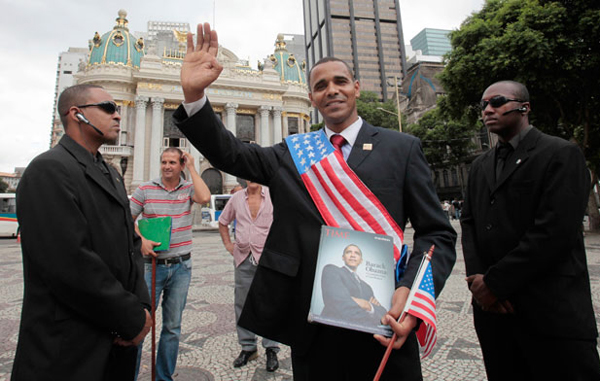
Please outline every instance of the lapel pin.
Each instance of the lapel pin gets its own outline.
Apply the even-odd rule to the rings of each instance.
[[[519,165],[520,164],[522,160],[520,159],[519,158],[516,162],[516,165]]]
[[[363,150],[366,151],[371,151],[373,147],[372,144],[368,143],[364,143],[366,144],[363,144]]]

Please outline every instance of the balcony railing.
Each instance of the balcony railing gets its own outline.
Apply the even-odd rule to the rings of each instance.
[[[133,152],[133,147],[129,146],[120,146],[108,145],[104,145],[100,147],[100,151],[102,155],[106,155],[127,156],[132,156]]]

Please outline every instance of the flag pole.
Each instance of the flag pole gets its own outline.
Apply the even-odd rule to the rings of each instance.
[[[426,261],[430,261],[435,247],[435,245],[432,245],[428,253],[424,253],[423,257],[420,264],[417,274],[417,276],[414,280],[403,310],[400,316],[397,321],[401,323],[407,313],[409,304],[411,300],[414,296],[416,289],[420,283],[423,277],[423,270]],[[378,369],[373,381],[379,381],[392,350],[394,344],[397,338],[395,331],[387,347]]]
[[[156,349],[155,345],[156,339],[156,321],[155,317],[156,305],[156,257],[152,256],[152,275],[151,296],[152,300],[151,305],[152,329],[152,337],[151,350],[152,354],[151,363],[151,373],[152,381],[156,381]]]

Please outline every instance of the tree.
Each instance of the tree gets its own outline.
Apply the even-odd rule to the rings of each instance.
[[[452,119],[443,114],[442,110],[439,106],[434,109],[427,112],[423,115],[417,123],[409,125],[405,131],[417,137],[421,140],[424,153],[433,171],[437,169],[450,168],[464,162],[465,157],[468,157],[470,152],[474,148],[473,139],[473,128],[467,117],[463,117],[461,120]],[[439,98],[438,105],[444,102],[444,98]]]
[[[6,193],[7,190],[9,186],[7,183],[0,179],[0,193]]]
[[[372,125],[397,130],[399,129],[397,115],[396,107],[393,100],[389,100],[385,102],[380,101],[376,93],[367,91],[361,91],[360,96],[356,100],[358,115]],[[315,131],[323,127],[323,122],[311,125],[311,131]],[[403,126],[405,124],[405,116],[401,114]]]
[[[476,105],[486,87],[499,80],[510,79],[524,83],[530,91],[532,108],[531,123],[544,132],[574,141],[582,148],[594,179],[598,178],[600,167],[600,115],[598,111],[600,102],[600,2],[589,0],[487,0],[480,12],[473,14],[463,22],[460,28],[450,34],[452,49],[446,57],[447,64],[440,77],[447,94],[447,101],[442,112],[458,119],[464,116],[474,122],[479,116],[479,110]],[[591,227],[595,230],[600,229],[600,218],[595,201],[590,207]]]

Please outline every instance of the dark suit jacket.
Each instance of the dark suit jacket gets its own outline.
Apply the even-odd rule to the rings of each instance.
[[[226,130],[208,103],[189,119],[182,106],[173,114],[177,125],[196,148],[216,167],[230,174],[254,181],[269,187],[274,208],[273,222],[239,324],[255,333],[292,346],[296,353],[303,353],[309,347],[317,328],[307,322],[315,272],[320,230],[324,222],[298,174],[285,142],[269,147],[243,143]],[[411,136],[363,123],[347,163],[379,199],[403,230],[409,217],[415,231],[413,251],[406,275],[400,285],[410,286],[418,269],[422,253],[435,243],[436,249],[433,259],[433,268],[436,291],[440,292],[455,262],[455,233],[440,207],[431,179],[429,170],[418,140]],[[365,143],[372,144],[372,150],[362,150]]]
[[[592,304],[583,238],[581,228],[590,189],[590,179],[584,158],[578,147],[562,139],[544,134],[534,128],[528,132],[508,161],[497,184],[494,175],[494,150],[490,150],[474,161],[469,174],[467,193],[462,213],[462,242],[467,274],[485,274],[484,281],[495,295],[512,303],[518,316],[530,331],[541,335],[582,339],[591,339],[597,337],[597,332]]]
[[[371,286],[361,279],[359,284],[352,274],[349,269],[329,264],[323,268],[321,286],[324,303],[324,307],[321,316],[329,318],[340,319],[362,325],[375,326],[379,325],[382,317],[386,312],[386,309],[380,306],[372,305],[374,310],[373,312],[366,311],[355,302],[352,297],[360,298],[369,301],[374,295]]]
[[[135,354],[132,362],[122,363],[120,355],[127,352],[112,346],[116,334],[130,340],[142,330],[145,320],[144,307],[150,303],[144,280],[139,236],[135,235],[127,197],[121,178],[115,170],[109,167],[114,187],[94,163],[91,154],[65,134],[57,146],[34,159],[27,168],[17,190],[17,213],[21,230],[25,289],[17,350],[12,373],[12,380],[100,380],[118,377],[104,372],[113,364],[119,364],[117,370],[122,376],[127,370],[124,365],[135,367]]]

